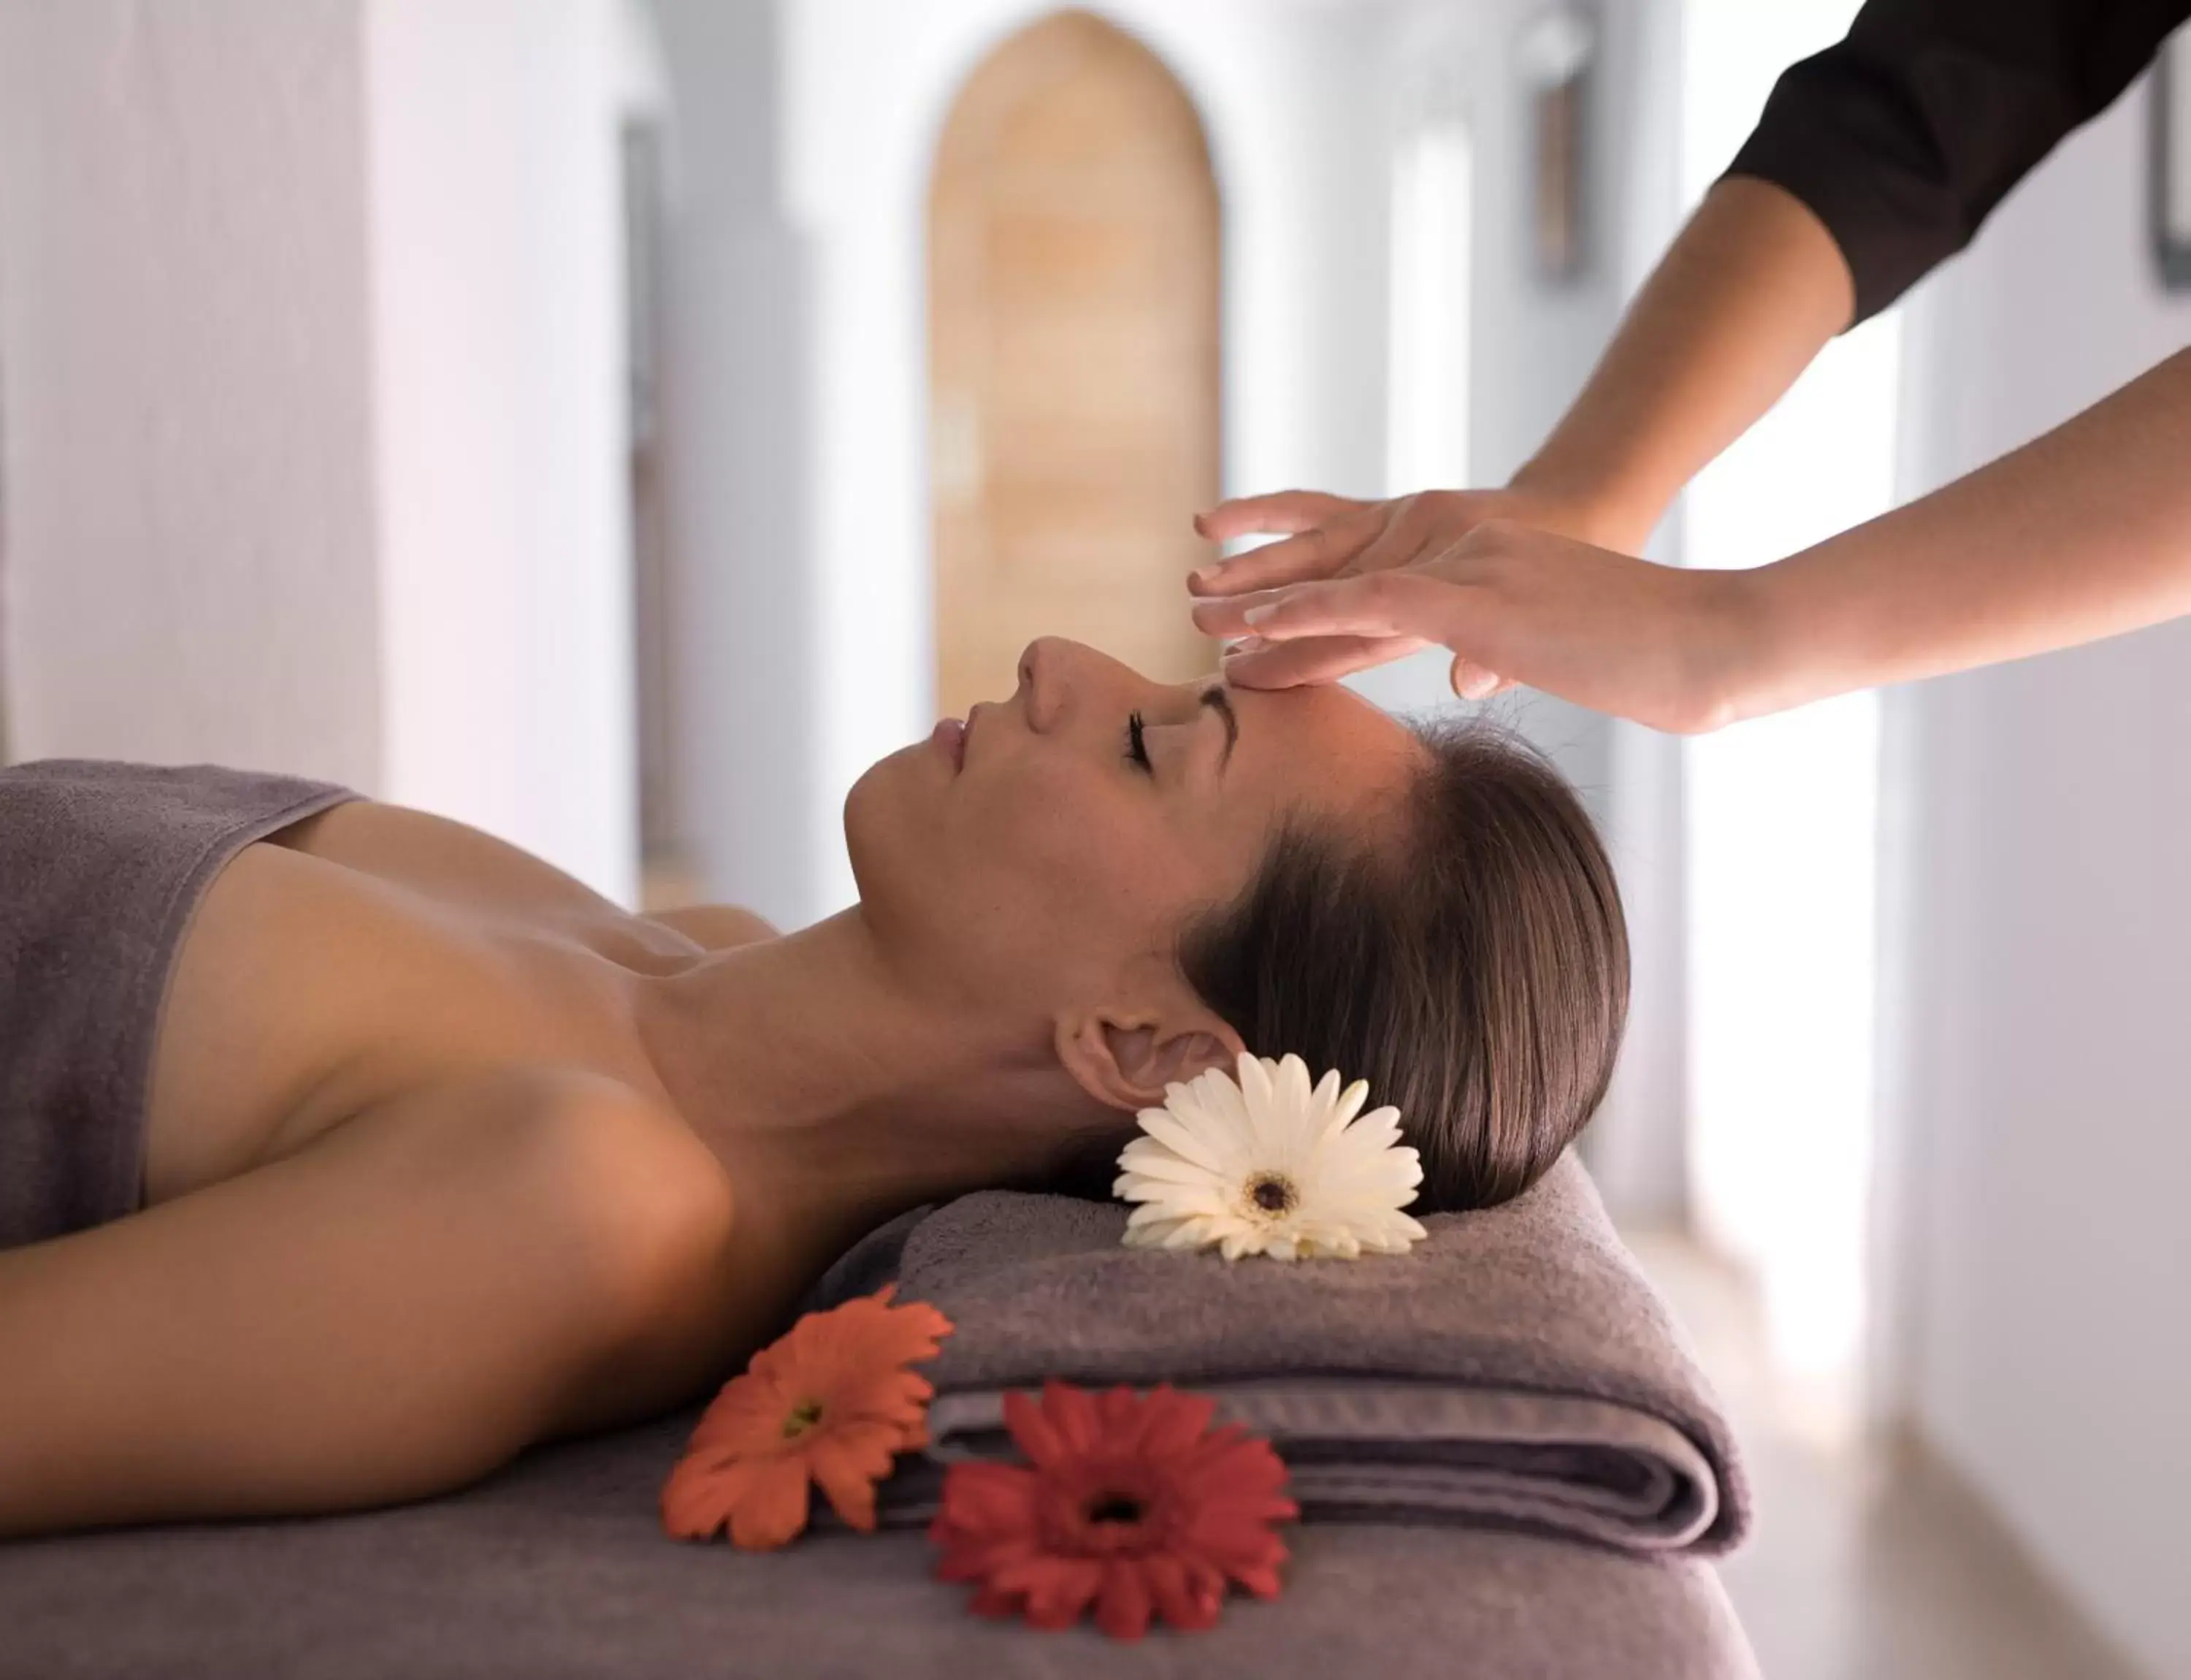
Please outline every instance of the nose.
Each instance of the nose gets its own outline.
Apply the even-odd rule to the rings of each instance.
[[[1092,706],[1100,711],[1107,704],[1147,703],[1152,686],[1128,666],[1087,646],[1065,638],[1044,635],[1029,643],[1020,658],[1018,670],[1028,726],[1038,732],[1050,731],[1066,721],[1075,709]]]
[[[1024,648],[1018,663],[1018,681],[1026,698],[1026,716],[1030,729],[1044,733],[1056,726],[1061,710],[1065,682],[1062,668],[1069,663],[1073,645],[1061,638],[1046,636],[1035,639]]]

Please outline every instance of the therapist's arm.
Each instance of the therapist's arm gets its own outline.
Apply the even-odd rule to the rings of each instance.
[[[1930,676],[2087,642],[2191,613],[2191,350],[2182,351],[2056,430],[1939,491],[1756,572],[1728,575],[1746,581],[1748,628],[1718,702],[1728,718],[1773,711],[1850,690]]]
[[[1434,559],[1397,570],[1300,584],[1201,606],[1197,616],[1214,634],[1261,637],[1262,659],[1297,646],[1385,638],[1449,648],[1460,669],[1493,670],[1591,708],[1670,731],[1692,733],[1858,688],[1917,679],[2078,644],[2191,613],[2191,350],[2182,351],[2060,428],[1941,490],[1767,567],[1729,572],[1670,568],[1518,523],[1491,521]]]
[[[1716,184],[1637,295],[1585,387],[1535,455],[1514,476],[1511,486],[1533,499],[1586,509],[1598,539],[1614,548],[1639,550],[1681,488],[1778,401],[1827,342],[1849,324],[1854,304],[1852,273],[1832,236],[1811,210],[1782,188],[1761,179],[1733,176]]]
[[[1592,376],[1543,447],[1502,491],[1434,491],[1386,502],[1362,502],[1306,491],[1229,500],[1200,518],[1198,527],[1212,540],[1277,533],[1284,538],[1204,568],[1189,580],[1197,624],[1221,635],[1226,598],[1287,584],[1413,566],[1448,549],[1488,520],[1509,520],[1618,550],[1637,550],[1687,481],[1771,407],[1852,315],[1852,274],[1832,236],[1799,199],[1765,180],[1730,177],[1714,186],[1635,299]],[[1420,642],[1357,638],[1244,654],[1226,662],[1227,674],[1247,685],[1272,686],[1332,680],[1415,650]],[[1501,678],[1462,665],[1454,674],[1456,690],[1472,696],[1493,692]]]
[[[1588,388],[1517,482],[1544,494],[1596,503],[1612,511],[1609,546],[1637,549],[1676,493],[1782,395],[1830,336],[1885,309],[1933,267],[1966,246],[2005,196],[2067,135],[2114,102],[2191,11],[2191,0],[1868,0],[1842,40],[1790,66],[1779,78],[1755,130],[1641,294]]]
[[[1774,402],[1833,333],[1885,307],[1926,271],[1966,244],[2004,195],[2066,134],[2115,100],[2191,9],[2191,0],[1868,0],[1843,40],[1790,68],[1778,81],[1757,128],[1638,296],[1596,372],[1551,437],[1504,491],[1431,493],[1380,504],[1292,493],[1225,504],[1202,522],[1206,535],[1287,534],[1289,539],[1210,570],[1189,586],[1206,598],[1289,582],[1421,563],[1460,539],[1485,519],[1510,518],[1622,551],[1637,551],[1681,486]],[[1408,642],[1360,640],[1249,656],[1229,669],[1243,682],[1272,685],[1330,679],[1413,650]],[[1471,696],[1493,692],[1499,676],[1457,665],[1455,686]]]
[[[1364,568],[1414,557],[1397,552],[1411,532],[1437,527],[1449,541],[1483,518],[1517,517],[1611,547],[1639,548],[1687,480],[1767,411],[1851,316],[1854,291],[1849,268],[1826,227],[1798,198],[1766,180],[1731,177],[1713,186],[1634,300],[1596,367],[1552,434],[1504,491],[1438,493],[1379,503],[1295,491],[1230,500],[1198,521],[1212,540],[1272,532],[1292,538],[1206,567],[1192,586],[1206,595],[1329,574],[1331,556],[1340,546],[1375,547]]]

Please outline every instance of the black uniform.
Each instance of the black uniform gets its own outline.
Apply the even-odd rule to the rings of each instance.
[[[1778,184],[1809,207],[1835,238],[1853,274],[1858,322],[1885,308],[1940,261],[1964,247],[1999,201],[2066,135],[2110,105],[2191,13],[2191,0],[1868,0],[1842,42],[1786,71],[1729,172]]]

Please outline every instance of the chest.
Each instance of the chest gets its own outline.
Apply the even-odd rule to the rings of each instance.
[[[620,936],[612,906],[594,912],[564,895],[491,878],[456,886],[416,868],[382,873],[283,846],[250,846],[216,880],[200,905],[170,977],[155,1052],[147,1119],[146,1196],[156,1203],[220,1181],[306,1144],[375,1102],[468,1071],[523,1064],[582,1068],[642,1085],[651,1075],[629,1008],[635,974],[610,956]]]

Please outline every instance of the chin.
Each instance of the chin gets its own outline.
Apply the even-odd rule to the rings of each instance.
[[[874,763],[858,777],[845,797],[841,823],[856,891],[862,904],[891,902],[905,875],[917,873],[915,860],[922,851],[922,831],[931,817],[918,772],[920,746],[905,748]]]

